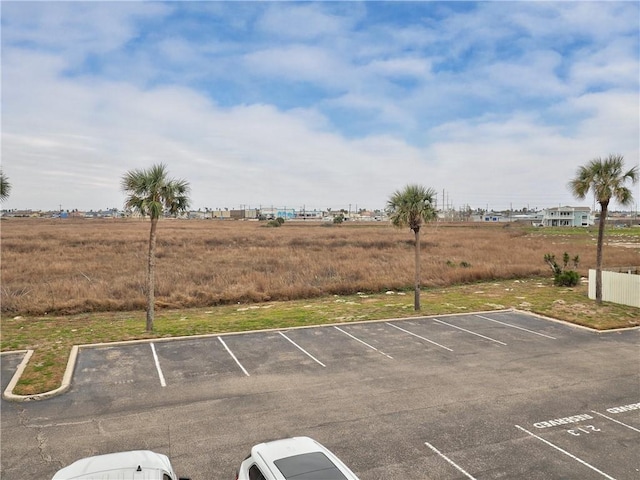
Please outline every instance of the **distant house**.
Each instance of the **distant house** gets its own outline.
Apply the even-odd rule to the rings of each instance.
[[[478,222],[505,222],[510,221],[509,217],[504,215],[500,212],[496,212],[490,211],[492,212],[480,213],[482,214],[472,215],[473,221]],[[445,218],[444,213],[441,218]]]
[[[585,227],[594,225],[594,218],[589,207],[577,207],[566,206],[562,207],[555,207],[544,210],[542,225],[546,227]]]

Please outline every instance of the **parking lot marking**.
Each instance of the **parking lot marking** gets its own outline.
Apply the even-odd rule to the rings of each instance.
[[[245,374],[246,376],[250,376],[246,369],[243,366],[236,357],[226,344],[222,339],[221,337],[217,337],[227,351],[237,364],[240,368]]]
[[[308,352],[303,348],[288,337],[282,332],[277,332],[301,351],[304,353],[317,363],[323,367],[327,366],[324,364]]]
[[[593,466],[572,454],[539,436],[529,431],[518,425],[515,425],[515,427],[533,437],[541,441],[564,454],[575,460],[596,472],[600,474],[604,477],[610,480],[616,480],[612,477]]]
[[[493,319],[481,315],[477,315],[475,316],[489,321],[490,321],[506,326],[524,331],[537,335],[551,339],[555,339],[557,338],[551,336],[534,331],[521,327]]]
[[[608,408],[607,407],[607,412],[613,414],[623,413],[629,411],[640,410],[640,403],[632,403],[634,404],[629,404],[627,405]]]
[[[640,433],[640,429],[634,427],[626,424],[622,422],[603,414],[598,412],[594,410],[592,410],[592,412],[611,421],[619,424],[623,426],[632,430]]]
[[[416,337],[420,339],[433,344],[437,346],[452,352],[453,350],[445,346],[439,344],[431,340],[404,329],[393,324],[388,322],[385,322],[386,324],[402,331],[408,334]]]
[[[154,343],[150,343],[155,364],[159,377],[161,386],[166,388],[166,383],[162,370],[160,366],[158,355],[157,355]]]
[[[333,327],[340,331],[346,335],[372,349],[385,356],[391,359],[393,359],[393,357],[381,351],[369,344],[359,339],[351,334],[340,328],[336,326]]]
[[[425,445],[427,446],[445,460],[468,478],[472,480],[476,480],[476,479],[463,469],[450,459],[439,451],[439,450],[429,443],[425,441]]]
[[[433,320],[436,322],[464,331],[468,333],[491,341],[506,346],[507,344],[500,341],[480,334],[449,323],[439,320],[434,318]]]

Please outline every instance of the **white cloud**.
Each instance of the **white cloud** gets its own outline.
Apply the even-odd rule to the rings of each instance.
[[[595,51],[584,51],[577,59],[570,71],[570,79],[573,84],[584,90],[591,88],[601,89],[605,87],[637,89],[640,78],[640,69],[637,56],[638,43],[637,39],[628,38],[615,40]]]
[[[279,78],[294,82],[307,81],[323,87],[339,87],[344,84],[345,78],[350,76],[351,72],[338,55],[320,47],[293,44],[277,48],[270,48],[249,53],[245,55],[243,59],[246,69],[251,72],[253,76],[266,76]]]
[[[149,18],[166,15],[171,8],[159,3],[123,2],[117,4],[97,2],[41,2],[24,5],[19,2],[5,2],[2,7],[3,11],[3,42],[12,42],[40,46],[49,51],[83,52],[102,53],[114,50],[133,38],[136,34],[135,20],[141,18]]]
[[[369,63],[366,68],[370,73],[393,78],[411,77],[421,81],[425,80],[431,76],[431,62],[422,58],[408,57],[396,57],[388,59],[376,60]]]
[[[322,10],[321,5],[317,4],[282,4],[276,3],[270,5],[266,12],[257,22],[257,29],[274,36],[298,40],[310,40],[320,37],[341,35],[352,26],[353,18],[346,16],[339,16]]]

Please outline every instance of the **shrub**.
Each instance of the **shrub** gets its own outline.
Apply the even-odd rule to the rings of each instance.
[[[544,255],[544,260],[552,269],[554,276],[554,284],[557,286],[575,286],[579,284],[580,276],[575,270],[566,270],[570,259],[569,255],[566,251],[563,255],[563,268],[555,261],[555,255],[549,253]],[[577,254],[572,260],[575,269],[577,268],[579,261],[579,257]]]
[[[580,275],[576,271],[570,270],[566,270],[557,275],[554,278],[554,284],[558,286],[568,286],[570,287],[575,286],[579,283]]]

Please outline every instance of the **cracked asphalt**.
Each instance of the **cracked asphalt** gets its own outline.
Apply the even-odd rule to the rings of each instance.
[[[251,333],[81,349],[69,392],[51,399],[20,403],[1,402],[1,479],[50,479],[56,470],[83,456],[145,448],[169,455],[178,474],[196,479],[234,479],[235,470],[255,442],[296,435],[311,435],[334,451],[364,480],[479,479],[601,479],[630,480],[640,478],[640,409],[639,330],[597,333],[518,312],[494,312]],[[2,355],[3,390],[22,355]]]

